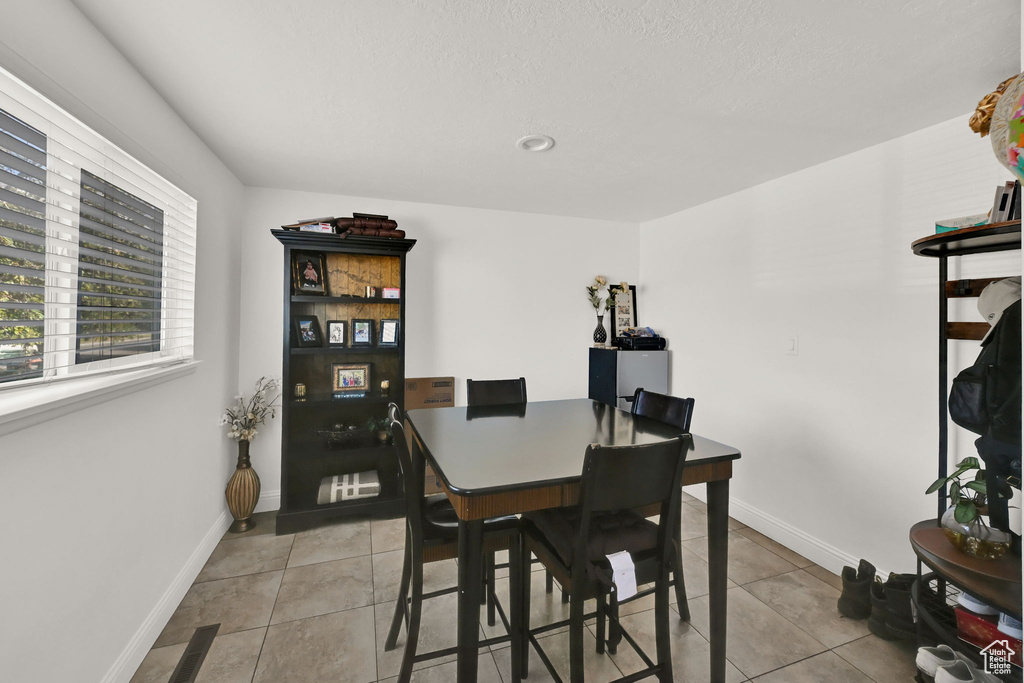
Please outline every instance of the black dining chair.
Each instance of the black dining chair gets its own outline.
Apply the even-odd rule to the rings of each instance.
[[[527,404],[526,379],[521,377],[517,379],[485,380],[479,380],[467,379],[467,403],[469,407]]]
[[[641,387],[636,389],[631,404],[631,413],[637,415],[654,419],[678,427],[681,433],[689,433],[695,402],[694,398],[680,398],[645,390]],[[684,572],[682,562],[681,529],[681,520],[677,517],[672,535],[674,545],[675,563],[672,570],[674,588],[676,595],[678,612],[682,621],[689,621],[690,615],[685,589]]]
[[[456,648],[416,654],[423,600],[458,591],[457,586],[423,594],[423,565],[427,563],[456,558],[458,554],[458,516],[448,500],[438,496],[425,498],[424,464],[422,459],[412,457],[406,437],[401,412],[393,402],[388,409],[391,430],[403,478],[406,501],[406,534],[404,564],[393,618],[384,649],[388,651],[395,649],[403,621],[407,629],[407,639],[398,680],[402,683],[409,682],[415,663],[453,654]],[[519,520],[515,515],[485,519],[483,550],[491,559],[497,550],[508,549],[512,557],[517,557]],[[484,590],[492,604],[497,603],[492,579]]]
[[[520,405],[525,407],[527,400],[526,381],[524,377],[516,379],[482,380],[467,379],[467,404],[470,410],[497,406],[513,406]],[[496,569],[500,567],[493,562],[493,558],[489,557],[485,562],[484,571],[488,581],[493,581]],[[550,594],[553,590],[553,577],[549,571],[546,576],[546,591]],[[494,625],[495,619],[493,604],[488,604],[488,625]],[[569,601],[568,591],[562,590],[562,603]]]
[[[667,441],[650,444],[610,447],[593,444],[586,449],[581,479],[579,506],[532,511],[522,514],[518,575],[520,601],[513,639],[513,681],[517,682],[528,674],[528,648],[535,647],[552,676],[559,679],[536,636],[568,623],[570,630],[570,681],[576,683],[583,682],[583,621],[593,615],[584,613],[584,600],[596,598],[598,652],[603,652],[606,616],[611,621],[609,645],[624,637],[648,667],[621,680],[633,680],[654,674],[663,682],[673,681],[669,629],[669,571],[673,565],[670,520],[679,515],[682,468],[693,439],[688,433]],[[637,585],[654,582],[657,663],[652,662],[618,622],[617,595],[607,555],[628,550],[635,566]],[[533,632],[530,627],[529,563],[521,560],[533,552],[562,585],[570,588],[570,616],[567,622],[546,625]],[[643,517],[636,509],[657,504],[661,516],[657,524]]]

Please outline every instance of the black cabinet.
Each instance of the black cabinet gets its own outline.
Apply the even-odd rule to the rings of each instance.
[[[394,516],[404,513],[396,451],[370,423],[385,418],[389,401],[403,405],[405,357],[406,257],[416,240],[309,233],[275,229],[271,232],[284,246],[283,365],[281,500],[276,529],[279,535],[307,529],[329,519],[352,515]],[[381,486],[377,496],[331,501],[320,495],[321,485],[342,474],[375,472]],[[315,273],[307,290],[302,276],[308,260]],[[369,335],[357,337],[356,320],[364,331],[369,320]]]

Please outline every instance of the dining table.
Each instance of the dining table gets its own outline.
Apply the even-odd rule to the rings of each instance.
[[[479,610],[483,579],[482,543],[484,518],[577,504],[584,457],[587,445],[617,446],[652,443],[676,437],[680,428],[590,399],[567,399],[533,402],[507,406],[426,408],[409,410],[405,415],[412,434],[412,456],[426,459],[458,516],[457,682],[476,682],[480,631]],[[734,461],[740,458],[740,450],[695,434],[687,455],[680,485],[706,483],[709,607],[710,681],[724,683],[726,668],[726,639],[729,487]]]

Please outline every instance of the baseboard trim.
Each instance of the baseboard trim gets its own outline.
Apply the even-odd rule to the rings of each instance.
[[[858,566],[858,559],[833,545],[818,538],[734,497],[730,497],[730,516],[757,531],[803,556],[839,576],[844,566]],[[706,502],[706,491],[703,485],[684,488],[686,493]],[[884,577],[889,573],[880,569],[879,574]]]
[[[748,504],[736,499],[730,499],[730,515],[737,520],[814,562],[824,568],[838,575],[844,566],[857,566],[857,559],[838,548]]]
[[[255,508],[254,512],[262,512],[280,510],[281,491],[279,490],[261,492],[260,498]]]
[[[102,679],[102,683],[128,683],[200,572],[230,524],[232,518],[225,509],[217,518],[177,575],[168,587],[128,644]]]

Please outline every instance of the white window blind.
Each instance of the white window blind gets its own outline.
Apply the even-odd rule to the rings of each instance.
[[[79,376],[192,359],[197,201],[6,72],[0,69],[0,389]]]

